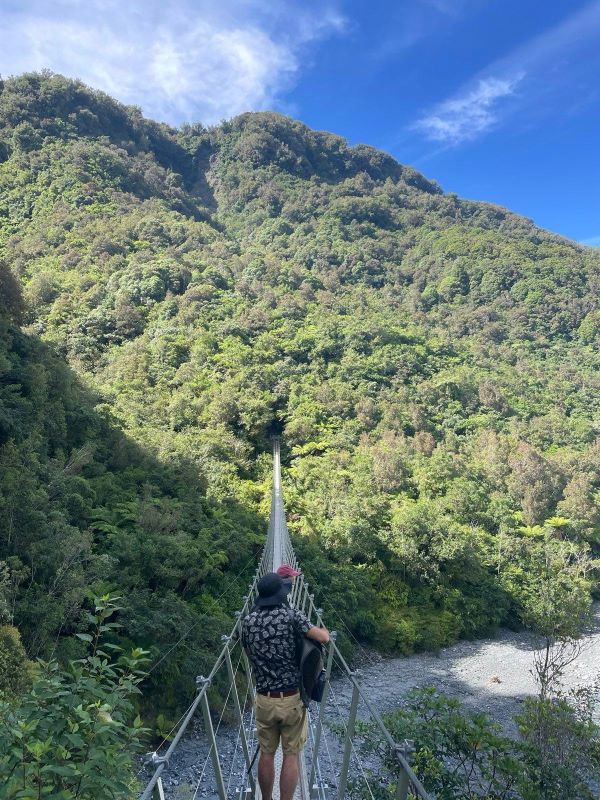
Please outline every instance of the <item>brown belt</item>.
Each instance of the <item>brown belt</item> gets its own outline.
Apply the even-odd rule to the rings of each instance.
[[[259,691],[258,694],[271,697],[278,698],[286,697],[298,694],[299,690],[294,688],[293,690],[281,691]]]

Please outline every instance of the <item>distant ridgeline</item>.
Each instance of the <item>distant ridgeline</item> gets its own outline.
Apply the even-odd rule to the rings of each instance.
[[[311,583],[328,589],[320,600],[333,627],[338,613],[361,641],[398,653],[439,647],[503,624],[522,624],[548,548],[576,560],[599,543],[600,254],[545,231],[501,207],[460,199],[384,153],[322,132],[275,113],[245,114],[211,129],[196,125],[176,129],[144,119],[139,111],[59,75],[43,74],[7,79],[0,90],[0,315],[0,614],[20,631],[28,656],[76,657],[85,645],[72,635],[85,627],[83,610],[95,592],[121,595],[122,643],[136,643],[158,658],[203,614],[205,620],[151,675],[165,713],[187,700],[201,661],[207,662],[241,596],[261,548],[270,479],[269,432],[282,429],[285,492],[295,546]],[[581,587],[593,589],[589,575],[576,574]]]

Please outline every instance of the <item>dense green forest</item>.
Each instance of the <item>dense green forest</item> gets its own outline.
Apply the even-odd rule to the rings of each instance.
[[[84,612],[94,594],[120,594],[121,643],[141,645],[155,662],[200,618],[190,636],[163,660],[146,683],[146,695],[169,715],[184,702],[252,574],[266,528],[270,473],[269,434],[279,427],[283,433],[286,501],[290,526],[306,575],[315,586],[331,627],[347,627],[360,641],[400,653],[437,647],[505,625],[528,622],[528,602],[540,590],[540,567],[561,558],[571,581],[593,591],[589,560],[600,544],[600,253],[539,229],[530,221],[497,206],[462,200],[385,154],[273,113],[248,113],[210,129],[197,124],[174,130],[77,82],[47,73],[10,78],[0,86],[0,609],[6,631],[18,629],[29,657],[75,657],[84,644],[71,635],[86,629]]]

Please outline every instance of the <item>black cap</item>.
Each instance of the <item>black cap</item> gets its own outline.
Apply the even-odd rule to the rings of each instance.
[[[286,599],[289,590],[282,580],[280,576],[275,573],[268,573],[259,580],[257,585],[258,595],[255,605],[260,607],[273,606],[283,603]]]

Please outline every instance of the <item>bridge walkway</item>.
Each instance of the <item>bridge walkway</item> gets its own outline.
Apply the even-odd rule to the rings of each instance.
[[[257,598],[257,583],[263,575],[285,564],[301,569],[288,532],[282,493],[281,476],[280,439],[273,438],[273,473],[271,510],[266,542],[258,567],[230,634],[223,637],[223,646],[209,675],[197,677],[197,693],[179,724],[164,755],[148,754],[152,772],[139,800],[171,800],[165,780],[171,758],[200,707],[205,727],[207,754],[191,799],[195,800],[199,795],[217,800],[263,800],[256,778],[256,733],[254,723],[252,681],[242,680],[240,666],[246,675],[251,674],[251,667],[239,641],[242,621]],[[337,646],[336,633],[332,630],[330,643],[326,647],[327,682],[321,704],[310,704],[308,742],[300,761],[300,779],[293,800],[342,800],[360,785],[367,796],[374,797],[371,785],[378,780],[364,768],[355,738],[357,718],[370,721],[392,768],[387,784],[397,800],[415,797],[425,800],[431,799],[409,765],[409,743],[396,743]],[[323,625],[323,610],[317,607],[309,586],[302,573],[294,582],[289,602],[307,615],[315,625]],[[218,676],[226,681],[227,697],[215,729],[209,699],[209,689]],[[340,708],[329,679],[334,665],[338,675],[351,682],[352,698],[348,709]],[[237,721],[236,749],[220,744],[219,733],[227,705]],[[273,800],[279,800],[279,775],[282,759],[280,750],[276,756],[276,776]],[[343,734],[332,739],[331,723]],[[209,760],[212,769],[207,773]],[[179,790],[177,800],[183,796]]]

